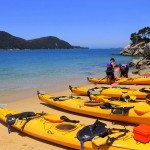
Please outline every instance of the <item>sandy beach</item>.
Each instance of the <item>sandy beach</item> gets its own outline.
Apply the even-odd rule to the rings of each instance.
[[[65,147],[38,139],[25,134],[17,131],[18,130],[12,129],[12,130],[11,134],[8,134],[7,127],[2,121],[0,124],[0,140],[1,150],[9,150],[13,149],[18,150],[63,150],[70,149]],[[9,109],[15,110],[19,112],[27,111],[42,112],[42,111],[54,114],[66,115],[67,117],[72,118],[76,120],[80,120],[81,123],[86,124],[92,124],[97,119],[95,118],[81,115],[68,112],[64,110],[48,105],[43,105],[41,101],[37,98],[36,91],[31,91],[29,92],[35,95],[30,98],[26,98],[27,93],[24,95],[17,97],[17,94],[16,96],[16,100],[14,97],[14,102],[9,102],[9,99],[7,105]],[[65,95],[71,95],[69,88],[67,89],[62,89],[62,91],[58,92],[51,93],[51,90],[47,91],[46,92],[46,93],[51,94],[58,96]],[[129,124],[121,123],[116,123],[115,126],[126,126],[126,128],[132,130],[133,125]],[[102,121],[108,125],[108,127],[112,127],[112,121],[101,119]],[[90,88],[95,87],[95,85],[87,82],[82,86]],[[147,87],[142,85],[137,86],[133,85],[129,85],[125,87],[136,88],[138,88]],[[130,77],[137,77],[130,74]],[[87,99],[87,96],[83,98]],[[98,85],[96,86],[100,86],[102,85]],[[108,85],[104,85],[102,86],[106,86]],[[19,98],[20,100],[17,99]]]

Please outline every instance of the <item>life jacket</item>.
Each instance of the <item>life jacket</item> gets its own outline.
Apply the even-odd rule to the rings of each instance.
[[[122,66],[127,67],[127,64],[122,64]]]
[[[107,69],[106,72],[114,72],[113,67],[110,61],[106,63],[108,64],[106,65]]]
[[[128,65],[126,64],[122,64],[120,68],[120,70],[124,72],[128,70]]]

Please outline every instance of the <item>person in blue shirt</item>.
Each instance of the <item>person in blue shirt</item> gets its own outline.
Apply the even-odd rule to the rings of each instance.
[[[109,85],[113,83],[115,79],[114,74],[114,73],[115,59],[113,58],[112,57],[108,63],[107,61],[107,65],[106,68],[107,66],[106,72],[107,80],[107,84],[109,84]]]

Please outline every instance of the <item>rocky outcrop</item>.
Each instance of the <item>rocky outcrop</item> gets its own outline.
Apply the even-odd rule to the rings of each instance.
[[[142,76],[148,73],[150,73],[150,42],[146,44],[143,42],[142,42],[138,44],[133,46],[131,44],[126,46],[120,53],[122,55],[127,56],[131,55],[129,56],[142,56],[138,59],[133,59],[129,64],[130,67],[134,67],[134,70],[132,70],[133,75],[134,74],[138,74]]]
[[[125,56],[132,55],[133,54],[133,50],[131,49],[131,45],[127,45],[120,53],[120,54]]]
[[[120,53],[122,55],[127,56],[131,55],[129,56],[136,56],[136,55],[140,56],[144,56],[145,54],[145,49],[149,49],[150,47],[148,46],[150,43],[146,44],[145,42],[142,42],[135,45],[133,45],[131,44],[126,46]]]
[[[132,73],[136,74],[143,75],[147,73],[150,73],[150,27],[145,27],[130,35],[131,44],[127,45],[120,53],[121,55],[126,56],[142,56],[138,59],[133,59],[130,63],[129,65],[135,68],[132,72]]]
[[[150,55],[148,52],[146,56],[145,54],[145,57],[141,57],[140,59],[133,59],[129,64],[130,68],[131,66],[135,68],[136,69],[132,70],[133,75],[134,74],[138,74],[142,76],[145,74],[150,73],[150,58],[149,60]]]

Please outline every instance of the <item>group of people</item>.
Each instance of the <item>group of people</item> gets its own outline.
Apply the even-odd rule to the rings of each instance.
[[[128,76],[129,66],[126,64],[120,64],[115,66],[115,59],[113,58],[112,57],[108,63],[107,61],[107,67],[106,65],[107,69],[106,70],[107,84],[112,84],[116,79],[117,78],[114,74],[115,69],[116,67],[118,72],[119,70],[119,74],[118,77],[123,77],[128,78]]]

